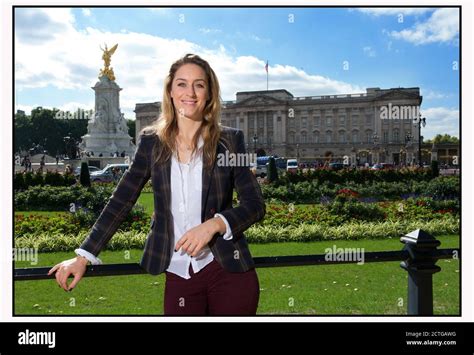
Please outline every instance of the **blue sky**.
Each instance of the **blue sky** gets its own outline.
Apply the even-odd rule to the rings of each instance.
[[[459,57],[459,17],[456,9],[385,8],[371,9],[325,8],[133,8],[62,8],[58,9],[16,9],[16,108],[28,110],[38,105],[66,109],[93,108],[93,92],[90,88],[97,80],[97,74],[102,64],[100,46],[105,42],[110,46],[119,42],[118,49],[112,60],[118,83],[123,89],[121,95],[122,110],[127,118],[134,118],[133,110],[135,103],[161,101],[163,78],[173,61],[189,51],[200,54],[211,63],[219,77],[224,100],[234,100],[237,91],[266,89],[265,61],[269,61],[269,89],[286,89],[296,96],[305,96],[365,92],[366,87],[420,87],[423,97],[422,111],[429,121],[423,135],[428,138],[438,133],[458,134],[459,114],[459,70],[455,70]]]

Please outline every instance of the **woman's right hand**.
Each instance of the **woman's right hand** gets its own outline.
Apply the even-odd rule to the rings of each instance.
[[[72,290],[82,278],[86,270],[86,266],[88,262],[87,259],[81,256],[76,256],[78,257],[72,259],[66,260],[56,265],[48,271],[48,275],[55,273],[56,280],[59,286],[66,291],[72,291]],[[67,282],[69,275],[73,275],[74,277],[73,281],[68,286]]]

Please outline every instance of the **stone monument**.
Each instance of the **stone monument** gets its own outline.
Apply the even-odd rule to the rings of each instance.
[[[111,57],[117,48],[118,43],[109,50],[105,44],[105,49],[101,48],[103,52],[104,68],[100,70],[99,80],[92,89],[95,91],[95,113],[88,123],[87,134],[81,137],[82,141],[79,146],[84,154],[96,156],[108,157],[115,156],[120,157],[133,155],[135,150],[135,145],[131,142],[131,138],[128,133],[128,127],[124,115],[120,109],[119,94],[122,89],[116,84],[113,68],[110,67]]]

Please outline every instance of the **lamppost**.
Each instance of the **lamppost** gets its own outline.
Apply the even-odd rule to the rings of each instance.
[[[407,154],[409,147],[411,141],[413,137],[412,137],[411,133],[407,133],[405,137],[405,153],[406,151],[405,158],[405,165],[407,165]],[[412,164],[411,162],[410,164]]]
[[[426,118],[424,117],[422,117],[418,119],[418,157],[419,167],[422,167],[422,154],[421,147],[422,141],[421,130],[421,126],[425,127],[426,125]]]
[[[257,153],[257,147],[258,137],[256,133],[255,133],[253,137],[254,147],[254,152]]]
[[[375,154],[376,153],[378,154],[378,144],[377,146],[378,141],[378,137],[377,133],[374,133],[373,138],[372,136],[373,140],[374,148],[373,150]],[[378,155],[376,161],[378,162],[375,163],[379,163]],[[371,163],[373,163],[372,161]]]
[[[299,155],[300,157],[299,150],[299,144],[296,144],[297,154],[297,160],[299,164]]]

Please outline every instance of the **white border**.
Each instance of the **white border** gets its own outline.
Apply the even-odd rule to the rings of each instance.
[[[1,226],[0,253],[0,321],[5,322],[157,322],[183,322],[188,321],[211,322],[324,322],[388,322],[392,323],[405,322],[451,322],[474,321],[474,308],[473,304],[474,294],[470,272],[474,272],[474,260],[469,256],[474,250],[474,235],[469,235],[474,229],[469,197],[474,197],[473,188],[469,181],[474,181],[472,164],[474,164],[469,153],[474,151],[473,141],[468,134],[474,132],[472,103],[473,93],[473,74],[471,65],[474,61],[472,48],[473,34],[474,7],[469,0],[453,1],[436,1],[418,0],[416,4],[412,1],[332,1],[323,3],[312,1],[264,1],[260,0],[224,1],[207,1],[198,4],[200,5],[248,5],[257,6],[288,5],[295,6],[299,5],[314,6],[322,5],[333,6],[338,5],[353,6],[357,5],[378,6],[388,5],[425,6],[462,5],[462,95],[463,99],[462,110],[462,151],[463,173],[462,198],[463,204],[462,225],[463,229],[462,258],[462,317],[366,317],[362,316],[338,317],[319,317],[315,316],[301,317],[248,317],[200,318],[188,317],[184,318],[144,317],[86,317],[82,316],[60,317],[12,317],[12,277],[11,273],[12,199],[12,122],[12,42],[12,21],[11,17],[13,5],[39,5],[38,1],[13,1],[3,2],[1,6],[1,29],[2,49],[0,59],[3,80],[0,85],[1,111],[4,125],[1,131],[0,150],[6,158],[2,167],[4,172],[0,175],[3,199],[0,205]],[[118,5],[168,5],[172,7],[178,5],[198,6],[195,1],[141,1],[137,2],[116,0],[107,0],[95,1],[87,0],[79,2],[46,0],[41,2],[41,5],[105,5],[113,6]]]

